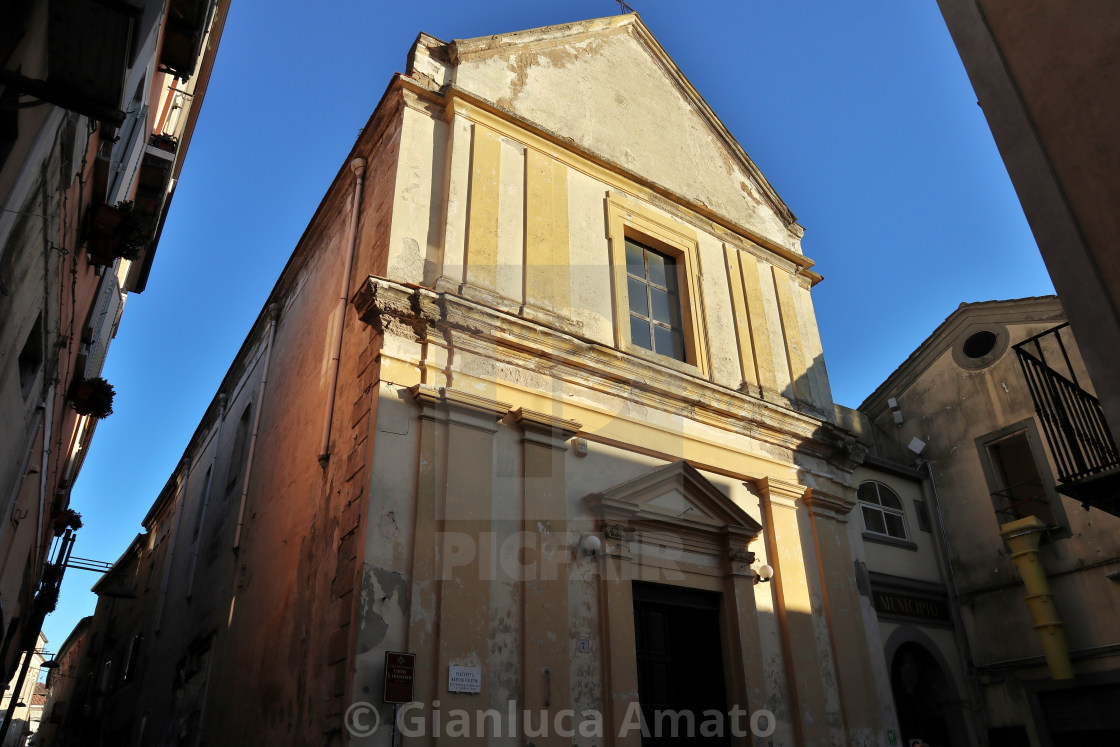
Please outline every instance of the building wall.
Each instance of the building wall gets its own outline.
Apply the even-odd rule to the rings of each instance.
[[[43,717],[37,738],[39,745],[54,745],[59,743],[56,739],[62,724],[76,718],[81,714],[82,706],[79,695],[82,691],[81,683],[77,676],[82,657],[88,653],[85,647],[92,616],[81,619],[60,647],[55,658],[59,666],[48,673],[47,681],[48,693],[43,712]]]
[[[21,103],[39,103],[6,111],[0,152],[0,319],[0,420],[7,425],[0,439],[0,672],[12,672],[21,650],[32,646],[42,616],[31,609],[51,543],[68,519],[69,493],[87,452],[98,421],[73,411],[68,394],[73,383],[99,376],[128,294],[144,288],[167,206],[208,81],[228,3],[205,3],[194,8],[207,11],[203,16],[182,19],[167,33],[166,14],[181,16],[183,8],[152,0],[130,15],[127,8],[75,2],[59,9],[46,2],[14,4],[0,12],[0,64],[31,80],[31,84],[6,78],[4,96],[19,95]],[[149,221],[147,239],[135,260],[116,258],[106,268],[94,263],[89,247],[89,217],[98,204],[114,205],[130,200]],[[201,42],[189,80],[177,80],[178,95],[166,93],[174,77],[160,70],[167,36],[198,33]],[[76,67],[91,60],[76,91],[59,80],[74,72],[58,61]],[[178,98],[178,116],[165,118],[163,103]]]
[[[1017,192],[1052,279],[1076,333],[1081,336],[1087,364],[1113,432],[1120,432],[1120,392],[1114,382],[1120,335],[1118,309],[1120,266],[1113,250],[1120,228],[1114,208],[1120,198],[1120,151],[1112,134],[1120,124],[1120,107],[1116,103],[1120,10],[1111,2],[1087,2],[1071,6],[1059,0],[1033,0],[1025,4],[1003,0],[937,0]]]
[[[677,184],[652,168],[634,180],[614,159],[613,144],[576,129],[577,149],[555,113],[520,109],[486,88],[497,83],[472,67],[474,57],[503,47],[455,42],[455,70],[440,68],[436,42],[422,36],[410,57],[412,77],[454,82],[444,98],[404,84],[404,131],[387,280],[372,277],[357,312],[383,330],[365,539],[355,692],[377,698],[386,650],[417,650],[424,679],[420,702],[503,708],[511,697],[530,708],[542,702],[537,672],[547,667],[571,702],[593,704],[616,728],[628,698],[618,629],[633,625],[628,604],[589,583],[617,563],[637,574],[659,550],[649,541],[632,558],[621,549],[582,569],[574,549],[582,535],[603,527],[588,498],[642,472],[680,459],[718,476],[738,506],[770,528],[768,559],[785,581],[755,588],[738,610],[757,644],[728,643],[739,695],[774,706],[786,738],[812,743],[849,738],[861,743],[884,739],[891,712],[876,700],[842,699],[834,679],[858,687],[875,687],[866,649],[858,643],[837,656],[832,641],[864,638],[863,608],[846,572],[853,565],[845,528],[835,518],[851,508],[847,474],[810,453],[813,427],[793,413],[831,410],[808,295],[813,276],[772,245],[796,245],[797,231],[775,229],[773,207],[755,207],[750,239],[698,214],[688,195],[664,195]],[[682,365],[635,350],[619,320],[618,240],[632,235],[678,247],[694,278],[695,340],[689,362]],[[565,73],[528,100],[546,109],[594,76],[592,58],[544,38],[525,45]],[[450,665],[480,666],[485,684],[479,697],[449,694],[443,681]],[[520,552],[568,566],[568,583],[537,578],[517,560],[512,573],[502,560]],[[671,98],[656,80],[637,75],[610,80],[611,96],[624,90]],[[550,478],[534,472],[531,432],[552,431]],[[620,127],[626,110],[596,100],[592,120],[604,131]],[[606,54],[648,52],[628,34],[618,42],[588,42]],[[681,149],[703,152],[715,146],[712,134],[691,128]],[[632,142],[630,165],[636,169],[663,157]],[[585,458],[571,454],[566,437],[576,433],[598,448]],[[584,632],[593,655],[566,662]],[[555,600],[541,610],[528,601],[540,593]],[[687,573],[674,583],[702,585]]]
[[[881,668],[871,663],[873,620],[851,577],[854,559],[845,520],[853,506],[853,445],[834,424],[809,292],[818,277],[795,248],[801,228],[694,98],[695,126],[678,133],[694,150],[713,147],[752,178],[736,218],[645,175],[639,176],[539,122],[528,122],[460,86],[438,91],[447,50],[423,34],[410,57],[410,73],[393,81],[313,218],[145,525],[149,533],[165,532],[161,584],[138,596],[147,620],[163,620],[140,673],[146,736],[185,732],[195,743],[389,743],[388,727],[365,739],[344,730],[352,704],[374,703],[386,725],[392,709],[381,703],[384,653],[393,649],[417,652],[417,701],[445,706],[597,710],[612,744],[637,744],[637,732],[615,738],[637,698],[633,580],[721,594],[717,624],[728,705],[771,710],[779,743],[886,745],[893,719]],[[633,234],[681,258],[690,359],[676,362],[632,346],[626,322],[622,239]],[[602,37],[604,48],[642,51],[660,76],[675,70],[635,15],[568,30]],[[635,76],[620,83],[661,96],[694,96],[684,79]],[[451,664],[482,668],[480,695],[450,694],[445,683]],[[773,582],[755,584],[755,568],[764,561],[776,568]],[[332,377],[336,323],[342,323],[337,384]],[[604,545],[591,557],[577,546],[590,533]],[[570,62],[572,81],[588,81],[581,57]],[[121,717],[106,713],[103,734],[122,728]],[[634,168],[657,159],[656,153],[635,153]],[[622,121],[614,108],[603,108],[604,121]],[[342,278],[353,237],[351,277]]]
[[[942,512],[964,629],[985,702],[987,728],[1022,726],[1031,734],[1032,744],[1047,744],[1046,729],[1029,700],[1033,688],[1070,687],[1069,683],[1051,681],[1017,567],[999,532],[1014,517],[998,514],[985,444],[993,436],[1028,429],[1056,526],[1043,537],[1040,554],[1078,678],[1103,671],[1119,676],[1109,652],[1115,638],[1111,620],[1119,610],[1120,590],[1106,574],[1120,566],[1119,519],[1098,510],[1083,510],[1076,501],[1055,492],[1055,467],[1012,345],[1064,322],[1061,306],[1055,297],[967,304],[958,309],[862,406],[884,433],[897,433],[897,443],[905,444],[915,437],[927,443],[921,457],[929,461]],[[962,353],[963,342],[982,329],[994,332],[999,339],[992,352],[977,361]],[[1076,341],[1062,333],[1075,376],[1084,383],[1088,378]],[[894,397],[905,422],[896,427],[887,397]],[[1055,346],[1043,351],[1055,361],[1062,355]]]

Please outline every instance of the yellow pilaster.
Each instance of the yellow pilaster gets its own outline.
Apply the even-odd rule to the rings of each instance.
[[[435,621],[417,625],[416,605],[414,611],[415,644],[410,632],[409,644],[418,654],[418,664],[435,673],[434,688],[426,683],[416,693],[418,700],[428,691],[448,709],[476,710],[477,704],[489,702],[489,675],[490,584],[493,578],[491,536],[493,452],[497,421],[509,410],[508,405],[450,389],[417,385],[410,391],[426,413],[423,417],[446,423],[441,438],[432,439],[433,452],[421,456],[422,471],[429,462],[435,466],[429,478],[422,481],[421,491],[426,499],[429,489],[423,483],[435,487],[434,509],[418,507],[418,516],[431,517],[431,539],[417,535],[417,556],[427,560],[431,551],[420,545],[429,541],[435,549],[435,594],[427,594],[423,603],[433,605],[423,610],[419,618]],[[449,667],[453,665],[481,668],[481,691],[477,694],[452,693],[448,688]],[[473,733],[455,740],[484,745],[486,738],[477,738]]]
[[[865,633],[859,594],[852,571],[854,564],[845,526],[849,514],[857,502],[811,489],[803,499],[810,509],[818,568],[823,588],[823,600],[837,674],[838,689],[847,736],[854,742],[854,734],[880,732],[884,726],[879,722],[876,683],[870,662],[873,656],[881,656],[880,651],[870,651]]]
[[[829,714],[828,694],[825,689],[825,680],[835,681],[831,659],[822,659],[817,643],[817,632],[813,620],[812,595],[801,534],[798,501],[805,493],[805,487],[765,477],[758,485],[764,497],[763,504],[767,527],[768,558],[775,570],[772,582],[789,688],[790,711],[797,745],[822,745],[834,743]]]
[[[497,291],[500,173],[501,144],[497,133],[476,123],[473,127],[470,180],[469,217],[467,231],[466,283],[490,291]]]
[[[528,305],[563,314],[570,304],[570,272],[568,256],[568,209],[567,166],[532,148],[526,151],[525,300]]]
[[[806,401],[812,399],[811,387],[806,374],[807,370],[802,342],[797,310],[794,301],[791,275],[777,267],[771,267],[779,311],[782,322],[782,331],[785,347],[793,396]]]
[[[739,252],[734,246],[724,245],[725,264],[729,285],[743,382],[749,386],[757,387],[759,383],[743,281],[740,266]],[[746,260],[754,262],[752,257]]]
[[[758,260],[748,255],[740,255],[739,260],[742,282],[746,299],[747,317],[751,332],[751,338],[754,344],[752,349],[757,370],[757,381],[762,388],[774,392],[777,388],[777,381],[774,369],[773,353],[770,347],[770,331],[767,327],[765,308],[759,273]]]
[[[522,566],[526,573],[523,590],[525,635],[522,651],[522,706],[530,711],[547,713],[551,724],[557,711],[570,708],[570,644],[568,598],[568,563],[571,554],[566,521],[564,457],[567,439],[579,431],[580,423],[521,409],[513,414],[523,431],[524,461],[524,505],[523,538],[534,538],[535,561]],[[550,731],[533,742],[539,745],[565,745],[572,741]]]

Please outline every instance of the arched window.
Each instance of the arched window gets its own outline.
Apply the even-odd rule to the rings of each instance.
[[[903,540],[908,539],[902,502],[895,492],[886,486],[876,482],[870,481],[861,484],[858,489],[858,495],[866,531]]]

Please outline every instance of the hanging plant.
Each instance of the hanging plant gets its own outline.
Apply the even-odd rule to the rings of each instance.
[[[54,515],[53,520],[54,535],[61,535],[66,528],[68,527],[76,531],[83,526],[81,514],[71,509],[67,508]]]
[[[141,250],[148,240],[147,222],[137,212],[133,201],[124,201],[118,203],[115,209],[123,215],[122,221],[118,229],[119,239],[117,250],[117,256],[130,260],[138,259]]]
[[[112,406],[115,393],[114,388],[104,379],[99,377],[76,381],[72,387],[69,397],[72,406],[79,414],[92,416],[99,419],[107,417],[113,412]]]
[[[149,236],[148,228],[145,219],[136,211],[134,201],[121,201],[114,207],[103,203],[94,206],[90,215],[87,236],[88,257],[92,263],[107,266],[111,265],[116,257],[132,260],[137,259]]]

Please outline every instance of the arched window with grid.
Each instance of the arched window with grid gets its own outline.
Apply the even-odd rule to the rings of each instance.
[[[868,532],[904,540],[908,540],[903,504],[898,495],[888,487],[878,482],[870,481],[861,484],[857,490],[865,529]]]

